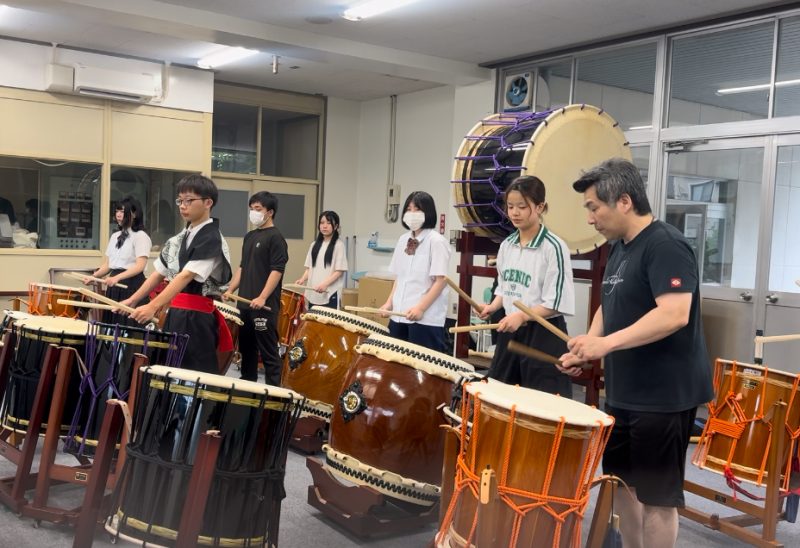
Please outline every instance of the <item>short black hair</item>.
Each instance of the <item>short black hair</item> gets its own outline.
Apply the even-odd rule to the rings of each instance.
[[[645,184],[637,167],[629,161],[621,158],[611,158],[585,172],[573,185],[574,190],[581,194],[594,185],[598,198],[603,202],[610,205],[616,203],[625,193],[630,197],[635,213],[639,215],[646,215],[652,212],[646,192]]]
[[[276,196],[270,192],[266,191],[259,191],[251,196],[247,205],[253,205],[254,203],[258,203],[267,210],[271,210],[273,213],[273,219],[276,217],[278,209],[278,200]]]
[[[193,192],[202,198],[212,200],[212,208],[217,204],[218,198],[218,190],[213,180],[205,176],[198,174],[192,174],[184,177],[179,181],[176,187],[177,194],[188,192]]]
[[[436,228],[438,220],[435,203],[431,195],[423,191],[414,191],[406,198],[401,214],[401,222],[403,227],[410,230],[410,227],[402,220],[402,216],[407,210],[410,203],[412,203],[425,214],[425,219],[422,228]]]

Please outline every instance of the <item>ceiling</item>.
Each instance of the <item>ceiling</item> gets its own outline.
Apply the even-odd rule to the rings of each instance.
[[[10,37],[194,66],[197,59],[225,45],[250,47],[263,53],[217,70],[216,80],[358,100],[366,100],[446,85],[464,85],[487,80],[492,72],[481,64],[723,16],[790,2],[750,0],[535,0],[421,0],[381,16],[359,22],[346,21],[338,16],[351,2],[337,0],[0,0],[10,7],[0,12],[0,36]],[[280,57],[277,75],[272,70],[273,54]]]

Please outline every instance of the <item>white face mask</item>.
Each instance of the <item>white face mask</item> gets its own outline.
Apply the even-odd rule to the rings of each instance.
[[[403,221],[412,231],[416,231],[421,228],[424,223],[425,219],[425,213],[421,211],[406,211],[403,216]]]
[[[265,222],[266,216],[263,212],[258,211],[254,210],[249,210],[249,220],[253,225],[257,226],[261,226]]]

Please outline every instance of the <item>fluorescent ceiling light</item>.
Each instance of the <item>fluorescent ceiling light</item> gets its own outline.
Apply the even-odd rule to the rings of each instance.
[[[345,10],[342,17],[348,20],[357,21],[383,13],[415,2],[417,0],[369,0]]]
[[[202,58],[196,62],[199,67],[209,69],[213,68],[249,57],[259,52],[256,50],[252,50],[240,47],[226,47]]]
[[[639,130],[652,129],[652,125],[644,125],[640,126],[633,126],[627,129],[630,130]]]
[[[741,93],[769,89],[772,84],[766,83],[768,84],[763,84],[747,86],[728,88],[718,89],[715,94],[721,95]],[[775,87],[785,87],[797,85],[800,85],[800,79],[792,79],[794,80],[779,81],[775,83]]]

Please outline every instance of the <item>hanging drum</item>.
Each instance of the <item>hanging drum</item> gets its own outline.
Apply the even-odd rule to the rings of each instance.
[[[586,170],[609,158],[618,157],[631,160],[631,153],[623,133],[615,120],[601,109],[588,105],[571,105],[548,111],[538,112],[515,112],[495,114],[479,122],[463,140],[455,160],[452,181],[456,208],[465,229],[499,242],[515,229],[505,215],[504,192],[513,179],[521,175],[535,175],[545,183],[550,214],[545,217],[545,225],[565,241],[573,254],[587,252],[603,244],[605,239],[578,214],[582,209],[583,197],[572,189],[572,184]]]

